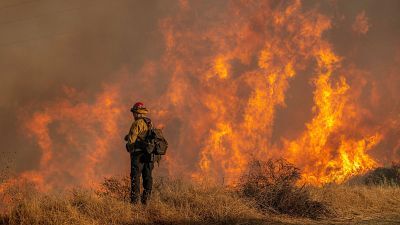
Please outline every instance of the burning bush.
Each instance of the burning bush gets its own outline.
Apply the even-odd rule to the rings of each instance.
[[[391,167],[380,167],[375,169],[367,174],[366,175],[364,179],[365,184],[370,185],[392,185],[399,186],[400,184],[400,163],[393,163]]]
[[[331,211],[325,203],[312,200],[308,190],[303,187],[296,186],[296,182],[300,179],[301,175],[299,169],[294,166],[283,159],[276,160],[267,160],[269,161],[254,160],[249,164],[248,173],[242,176],[239,186],[239,192],[245,197],[254,199],[258,206],[258,208],[265,212],[275,212],[304,217],[315,218],[331,214]]]

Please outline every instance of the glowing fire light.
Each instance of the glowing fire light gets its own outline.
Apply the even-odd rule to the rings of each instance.
[[[199,11],[200,15],[193,16],[193,10],[199,2],[180,1],[181,12],[159,21],[165,44],[165,51],[158,61],[146,63],[138,74],[121,73],[112,84],[105,85],[93,101],[71,97],[51,103],[44,104],[41,109],[22,119],[22,124],[42,152],[38,169],[20,175],[46,189],[66,184],[90,185],[92,181],[122,169],[120,159],[126,158],[121,137],[129,126],[129,106],[138,98],[143,98],[151,110],[151,115],[158,123],[163,125],[171,147],[162,168],[172,175],[183,175],[198,180],[211,178],[229,184],[234,184],[252,158],[284,157],[302,169],[303,181],[318,185],[333,182],[343,182],[351,176],[365,172],[378,165],[378,161],[368,154],[384,137],[383,131],[376,129],[361,129],[360,120],[361,115],[353,109],[360,108],[352,91],[357,85],[349,81],[351,71],[342,66],[344,58],[336,54],[333,47],[322,35],[331,28],[331,19],[313,10],[302,9],[301,0],[277,5],[267,1],[249,1],[227,2],[223,9]],[[311,81],[309,87],[313,96],[313,104],[309,121],[305,121],[305,128],[292,137],[272,138],[278,110],[285,110],[287,94],[296,78],[305,76]],[[198,20],[196,16],[204,16],[205,20]]]

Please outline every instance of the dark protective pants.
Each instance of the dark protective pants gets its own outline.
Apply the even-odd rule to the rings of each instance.
[[[142,174],[143,184],[143,193],[141,199],[142,204],[146,204],[151,194],[153,180],[152,179],[152,171],[154,167],[154,163],[151,159],[151,155],[143,151],[139,151],[141,152],[136,152],[130,153],[131,161],[131,175],[130,173],[131,179],[131,203],[137,203],[139,199],[140,193],[140,177]]]

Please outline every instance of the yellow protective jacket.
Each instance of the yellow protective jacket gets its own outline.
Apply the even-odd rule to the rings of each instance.
[[[127,138],[128,145],[129,144],[134,144],[137,139],[143,140],[145,139],[149,129],[144,119],[139,118],[132,123],[130,130],[126,138]]]

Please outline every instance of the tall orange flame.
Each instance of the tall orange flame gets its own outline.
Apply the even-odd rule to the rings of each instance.
[[[316,88],[314,93],[315,111],[315,115],[312,121],[307,124],[307,130],[296,140],[288,142],[286,146],[287,150],[287,156],[290,161],[302,166],[305,180],[314,184],[318,184],[332,182],[342,182],[350,176],[355,174],[362,173],[376,166],[376,162],[365,153],[380,141],[381,134],[372,134],[359,140],[355,140],[349,137],[347,133],[335,134],[339,137],[334,146],[330,143],[334,134],[337,129],[345,127],[352,119],[352,113],[346,111],[346,107],[349,103],[347,93],[349,86],[346,82],[344,77],[340,77],[340,80],[333,85],[331,79],[332,74],[340,59],[328,48],[322,50],[317,53],[318,65],[318,77],[313,81]]]

